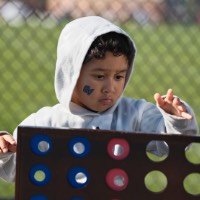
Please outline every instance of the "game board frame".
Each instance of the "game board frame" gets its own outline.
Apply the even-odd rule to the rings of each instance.
[[[80,197],[85,200],[138,200],[175,200],[179,199],[184,200],[194,200],[200,197],[189,194],[184,190],[183,181],[186,176],[191,173],[200,173],[200,165],[191,163],[186,159],[185,150],[191,143],[200,143],[200,137],[198,136],[171,134],[143,133],[137,132],[136,133],[121,131],[98,130],[84,129],[69,129],[57,128],[39,127],[19,126],[18,131],[17,160],[16,179],[15,200],[32,200],[31,196],[39,194],[45,195],[48,200],[57,200],[76,199]],[[109,170],[115,168],[125,170],[129,177],[129,182],[127,187],[121,191],[114,191],[108,187],[105,180],[105,176]],[[164,191],[157,193],[152,192],[147,189],[144,184],[144,178],[146,174],[153,170],[158,170],[162,172],[166,175],[168,183]],[[88,185],[82,189],[78,188],[74,188],[67,182],[67,172],[74,166],[81,166],[88,170],[90,174],[90,181]],[[109,141],[114,138],[125,139],[130,144],[130,152],[126,159],[122,160],[117,160],[113,159],[108,155],[107,146]],[[169,154],[166,159],[161,162],[154,162],[148,158],[146,151],[147,144],[152,141],[165,141],[169,147]],[[49,167],[52,173],[51,180],[48,184],[42,186],[34,185],[30,180],[30,167],[38,163]],[[33,136],[38,134],[46,135],[52,139],[52,150],[48,155],[42,156],[35,155],[30,148],[30,141]],[[68,148],[69,142],[71,138],[81,137],[86,138],[91,142],[90,153],[83,158],[78,158],[71,155]]]

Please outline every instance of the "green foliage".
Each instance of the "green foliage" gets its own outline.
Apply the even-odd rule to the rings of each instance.
[[[14,183],[7,183],[3,181],[0,179],[0,198],[13,197],[14,197],[15,190],[15,186]]]

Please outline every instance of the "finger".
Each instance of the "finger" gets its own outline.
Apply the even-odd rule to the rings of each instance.
[[[7,143],[3,138],[0,138],[0,152],[3,153],[4,153],[8,152],[8,148]]]
[[[174,97],[173,101],[173,105],[178,105],[176,106],[182,105],[182,103],[178,97]]]
[[[191,120],[193,117],[192,115],[187,112],[187,109],[185,105],[181,102],[179,98],[175,97],[177,98],[175,98],[173,103],[176,108],[180,114],[183,118]]]
[[[0,148],[0,153],[7,153],[8,151],[8,150],[7,146],[4,146]]]
[[[168,89],[166,96],[164,100],[165,101],[170,104],[173,102],[174,97],[173,90],[172,89]]]
[[[161,107],[164,106],[165,103],[163,99],[159,93],[155,93],[154,96],[155,102],[156,100],[157,105]]]
[[[0,154],[3,153],[7,153],[9,151],[5,149],[0,149]]]
[[[16,142],[12,136],[10,135],[2,135],[0,138],[0,148],[1,152],[0,150],[1,153],[5,153],[9,151],[10,150],[9,147],[10,145],[14,147],[11,147],[11,150],[14,150],[14,152],[16,147],[13,146],[16,146]]]
[[[180,114],[180,116],[186,119],[192,120],[191,119],[194,117],[192,115],[187,112],[186,106],[182,103],[178,97],[175,97],[173,101],[173,104],[174,106]]]
[[[3,137],[5,141],[12,145],[16,145],[16,141],[14,139],[11,135],[5,135],[1,136]]]
[[[17,148],[17,145],[15,144],[13,145],[9,145],[8,147],[8,151],[13,152],[13,153],[16,152]]]
[[[1,149],[3,153],[7,153],[8,152],[8,148],[7,147],[3,147],[5,148]]]
[[[172,104],[173,104],[173,105],[178,111],[182,112],[186,112],[186,108],[184,104],[181,102],[179,98],[175,97]]]
[[[191,120],[193,119],[193,116],[190,114],[186,112],[181,112],[181,116],[186,119]]]
[[[7,153],[8,151],[9,150],[5,147],[6,148],[0,149],[0,153]]]

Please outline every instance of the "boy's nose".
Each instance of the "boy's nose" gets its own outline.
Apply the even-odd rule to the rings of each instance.
[[[114,93],[115,92],[115,88],[114,84],[110,83],[107,82],[104,86],[103,89],[103,93]]]

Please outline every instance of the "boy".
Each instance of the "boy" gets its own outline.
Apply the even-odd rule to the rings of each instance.
[[[122,97],[124,91],[133,71],[133,63],[135,56],[135,46],[130,36],[118,27],[103,18],[94,16],[80,18],[73,21],[65,26],[59,38],[57,52],[57,59],[55,75],[55,90],[59,103],[52,107],[45,107],[27,117],[20,125],[42,126],[57,127],[98,129],[137,132],[175,133],[178,134],[196,134],[198,131],[197,123],[192,109],[184,102],[173,95],[173,90],[169,89],[164,97],[157,93],[154,96],[157,106],[144,100],[138,100]],[[14,134],[14,138],[7,133],[2,133],[0,137],[0,177],[8,181],[14,181],[15,175],[15,162],[17,133],[15,129]],[[156,146],[149,149],[149,151],[160,154],[166,153],[164,149]]]

